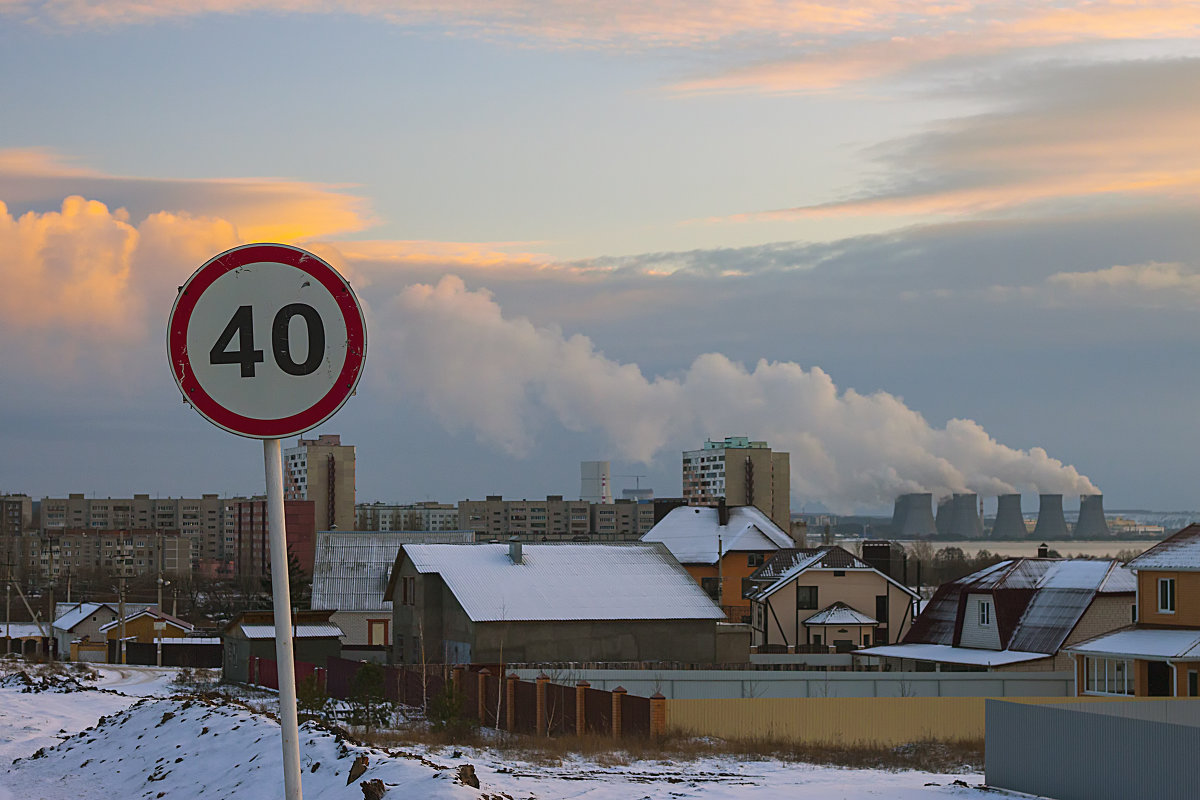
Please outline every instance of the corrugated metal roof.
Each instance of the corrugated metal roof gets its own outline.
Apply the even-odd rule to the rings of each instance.
[[[470,618],[475,622],[577,620],[724,619],[725,615],[662,545],[639,543],[522,543],[522,563],[512,564],[507,544],[439,545],[405,545],[405,554],[420,573],[438,573]]]
[[[673,509],[641,538],[643,542],[663,542],[679,562],[685,564],[714,564],[718,559],[718,547],[721,553],[771,551],[793,547],[794,541],[761,511],[754,506],[736,506],[728,508],[728,525],[719,525],[719,512],[717,508],[707,507],[682,506]]]
[[[69,631],[102,608],[108,608],[115,614],[116,609],[106,604],[98,603],[79,603],[69,611],[54,621],[53,626],[63,631]]]
[[[840,600],[803,621],[805,625],[878,625],[877,620],[865,614],[859,612]]]
[[[401,545],[416,543],[469,543],[475,540],[475,531],[431,532],[392,531],[388,532],[319,532],[314,561],[311,603],[311,609],[357,611],[391,611],[392,603],[384,597],[389,575]]]
[[[294,626],[294,638],[315,638],[340,637],[345,634],[338,625],[331,623],[323,623],[321,624],[302,624]],[[270,624],[244,624],[239,625],[247,639],[273,639],[275,635],[275,626]]]
[[[1200,524],[1191,524],[1130,561],[1128,567],[1133,570],[1169,570],[1192,571],[1200,570]]]

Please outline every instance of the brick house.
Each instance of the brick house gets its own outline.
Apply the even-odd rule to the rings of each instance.
[[[1128,567],[1136,574],[1136,607],[1135,624],[1076,644],[1069,649],[1075,660],[1077,694],[1149,697],[1200,697],[1200,525],[1192,524],[1130,561]]]

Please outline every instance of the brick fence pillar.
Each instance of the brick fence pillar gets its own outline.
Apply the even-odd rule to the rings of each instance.
[[[586,731],[586,690],[590,687],[590,683],[584,680],[580,680],[576,685],[575,707],[576,713],[576,736],[583,736]]]
[[[509,732],[514,732],[516,724],[516,689],[518,677],[515,673],[510,673],[507,677],[506,702],[507,703],[506,728]]]
[[[536,679],[536,733],[540,736],[549,734],[549,723],[547,711],[547,685],[549,681],[549,677],[543,673],[539,673]]]
[[[618,686],[611,692],[612,702],[612,733],[613,737],[619,739],[622,735],[622,701],[627,692],[623,687]]]
[[[484,667],[478,674],[478,686],[477,707],[479,722],[481,726],[486,726],[487,679],[490,675],[490,670]]]
[[[661,693],[656,691],[650,698],[650,734],[653,739],[661,738],[665,732],[666,728],[666,698]]]

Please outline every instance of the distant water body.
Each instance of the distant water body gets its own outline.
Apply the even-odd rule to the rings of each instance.
[[[1113,557],[1121,550],[1133,550],[1140,553],[1158,544],[1156,540],[1139,539],[1135,540],[1082,541],[1066,540],[1053,540],[1044,542],[1048,547],[1063,556],[1076,555],[1100,558],[1108,556]],[[934,551],[949,547],[957,547],[970,557],[981,550],[986,550],[994,554],[1016,557],[1035,557],[1042,542],[1035,540],[972,540],[952,541],[929,540]],[[901,540],[902,544],[908,549],[914,542]]]

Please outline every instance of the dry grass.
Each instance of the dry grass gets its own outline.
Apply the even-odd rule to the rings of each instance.
[[[861,769],[916,770],[941,773],[977,772],[983,769],[984,746],[982,740],[948,742],[920,741],[894,747],[829,743],[799,743],[774,740],[728,740],[670,735],[659,740],[636,738],[620,740],[601,735],[538,737],[475,729],[465,734],[451,735],[420,726],[372,734],[366,741],[381,747],[424,745],[434,747],[463,746],[488,749],[501,755],[533,764],[555,765],[574,757],[586,758],[601,766],[625,766],[636,761],[695,761],[707,758],[737,758],[743,760],[782,760]]]

